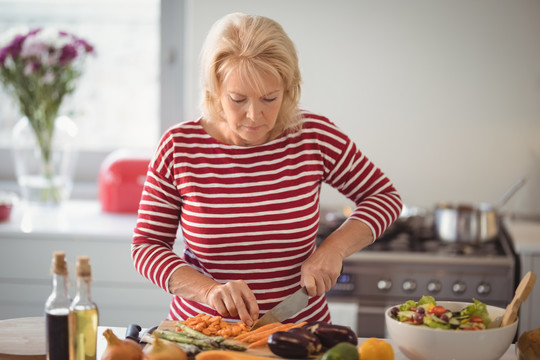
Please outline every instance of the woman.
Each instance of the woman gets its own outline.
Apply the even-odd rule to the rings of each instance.
[[[173,295],[168,319],[184,319],[202,312],[243,321],[249,326],[260,316],[304,285],[310,297],[308,306],[287,321],[331,321],[325,295],[337,281],[344,259],[374,241],[398,216],[402,206],[401,199],[387,177],[364,156],[350,139],[325,117],[298,110],[301,79],[294,45],[279,24],[265,17],[231,14],[218,21],[210,31],[202,51],[203,116],[198,120],[179,123],[164,134],[150,166],[139,208],[138,220],[133,239],[132,254],[136,269],[144,276]],[[322,182],[330,184],[355,203],[355,208],[349,219],[317,248],[315,242],[318,227],[320,191]],[[185,245],[183,258],[172,252],[178,227],[182,229]]]

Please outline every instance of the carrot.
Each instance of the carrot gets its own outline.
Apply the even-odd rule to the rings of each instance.
[[[296,324],[288,323],[287,323],[262,332],[257,334],[253,334],[242,341],[251,343],[255,342],[261,339],[268,339],[269,336],[274,333],[280,331],[286,331],[293,327]]]
[[[263,332],[259,334],[255,337],[249,339],[249,341],[245,340],[243,341],[247,342],[251,342],[248,348],[254,348],[266,345],[269,338],[273,333],[280,331],[287,331],[293,328],[297,328],[301,327],[308,322],[300,322],[302,323],[295,324],[291,323],[285,324]]]
[[[279,322],[275,322],[273,323],[267,324],[258,328],[255,330],[247,332],[247,333],[241,334],[238,336],[234,338],[237,340],[242,340],[242,341],[247,337],[251,335],[260,333],[267,330],[277,327],[284,324]]]
[[[217,336],[230,337],[239,335],[247,332],[248,331],[245,325],[242,321],[235,323],[230,323],[224,320],[219,316],[212,316],[204,313],[200,313],[195,316],[188,318],[182,322],[184,324],[195,330],[199,331],[209,336]],[[177,326],[176,330],[181,331]]]
[[[263,338],[254,342],[250,343],[248,346],[249,349],[252,349],[257,347],[261,347],[265,345],[266,345],[269,337],[268,335],[268,338]]]

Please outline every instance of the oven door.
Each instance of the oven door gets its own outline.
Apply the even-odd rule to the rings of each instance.
[[[329,299],[329,305],[332,321],[333,323],[350,327],[355,330],[358,337],[377,337],[382,338],[386,337],[385,317],[384,312],[390,305],[383,302],[378,304],[374,303],[366,304],[352,300],[338,299]]]

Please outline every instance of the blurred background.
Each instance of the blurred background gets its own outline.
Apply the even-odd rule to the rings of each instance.
[[[151,155],[163,131],[173,123],[198,118],[200,93],[198,55],[209,27],[224,14],[237,11],[268,16],[280,22],[297,46],[303,78],[302,107],[330,118],[356,141],[361,150],[389,175],[408,205],[431,207],[438,201],[496,203],[506,190],[521,177],[527,177],[527,184],[507,203],[504,210],[520,216],[540,217],[540,32],[540,2],[535,0],[468,0],[444,1],[408,0],[359,1],[283,0],[265,1],[239,0],[53,1],[0,0],[0,32],[22,25],[31,26],[55,25],[75,32],[95,45],[98,55],[89,62],[78,90],[64,108],[77,123],[81,134],[81,160],[78,166],[73,198],[96,198],[97,171],[105,156],[118,148],[135,148]],[[10,148],[10,133],[13,125],[20,117],[14,102],[1,89],[0,96],[0,178],[2,188],[16,187]],[[325,187],[323,193],[324,204],[343,206],[348,202]]]

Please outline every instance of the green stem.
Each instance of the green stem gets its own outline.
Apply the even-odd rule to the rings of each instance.
[[[61,195],[60,190],[55,183],[55,173],[54,164],[52,158],[52,141],[54,129],[53,128],[42,131],[37,131],[34,127],[34,132],[36,136],[39,147],[40,147],[41,157],[43,168],[43,175],[48,184],[46,188],[42,190],[40,198],[42,202],[48,202],[50,201],[57,204],[61,201]]]

